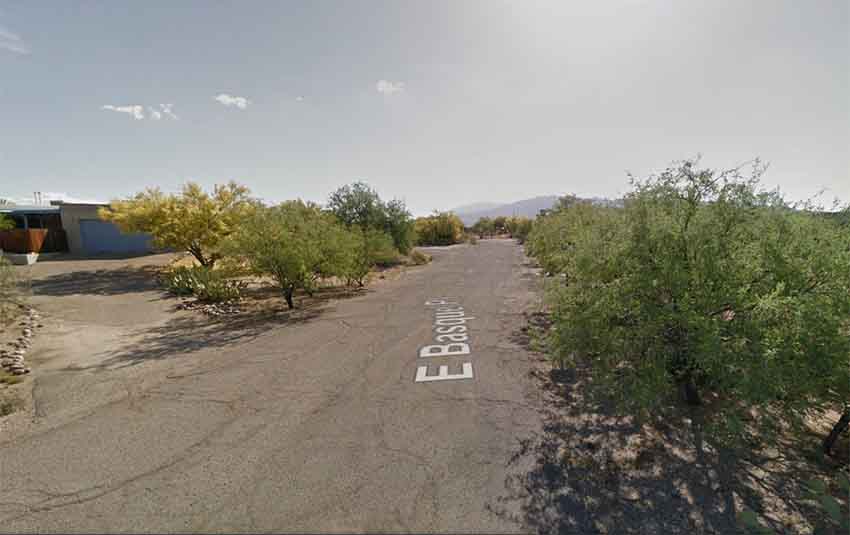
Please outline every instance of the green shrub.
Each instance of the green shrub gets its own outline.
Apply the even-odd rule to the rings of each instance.
[[[394,246],[394,242],[390,235],[382,231],[372,230],[365,233],[366,254],[368,262],[372,265],[382,267],[391,267],[402,263],[398,252]]]
[[[812,479],[805,484],[804,499],[815,504],[822,514],[814,523],[814,534],[845,534],[850,532],[850,518],[842,509],[841,502],[832,496],[825,482],[819,479]],[[738,514],[737,519],[740,526],[748,533],[755,535],[776,535],[776,532],[760,523],[757,515],[754,511],[747,509]],[[850,492],[850,480],[844,472],[838,472],[837,485],[841,494],[846,497]]]
[[[238,299],[244,286],[242,282],[229,279],[224,272],[203,266],[184,267],[180,266],[171,269],[162,274],[162,280],[165,287],[170,293],[180,296],[195,296],[199,301],[214,302],[220,302]]]
[[[529,247],[547,270],[565,275],[550,293],[555,321],[553,344],[556,361],[569,364],[579,357],[593,365],[593,385],[621,400],[621,407],[636,415],[649,414],[677,397],[692,405],[711,400],[705,428],[713,438],[725,440],[745,438],[751,409],[762,409],[756,422],[764,432],[778,422],[799,423],[808,410],[838,406],[850,393],[850,339],[846,336],[850,314],[850,234],[827,218],[787,205],[777,193],[759,190],[760,168],[749,178],[732,171],[722,173],[696,168],[694,162],[686,162],[646,181],[636,182],[622,209],[575,203],[540,219],[532,232]]]
[[[510,233],[511,237],[515,239],[520,243],[525,243],[533,227],[533,222],[531,219],[524,217],[511,217],[506,219],[505,224],[506,230]]]
[[[357,231],[345,229],[334,215],[323,211],[316,205],[299,201],[286,201],[275,207],[261,209],[241,223],[236,232],[230,237],[224,250],[232,257],[245,263],[254,275],[270,277],[281,291],[289,308],[294,308],[294,292],[301,289],[312,295],[322,277],[351,276],[358,253],[364,247]]]

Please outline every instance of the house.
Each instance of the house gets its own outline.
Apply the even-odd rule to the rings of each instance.
[[[98,209],[109,207],[107,203],[86,203],[51,201],[51,205],[0,205],[0,214],[12,219],[15,225],[15,229],[0,231],[0,249],[15,263],[34,263],[40,254],[66,252],[79,256],[116,255],[136,255],[152,252],[151,236],[144,234],[124,234],[113,223],[100,219]]]
[[[65,232],[62,225],[59,207],[50,206],[4,205],[0,207],[0,215],[10,218],[15,224],[14,229],[0,231],[0,250],[9,255],[15,256],[13,260],[24,260],[30,264],[40,253],[57,252],[66,252],[68,248]]]
[[[59,210],[62,226],[67,236],[68,249],[72,254],[84,256],[108,255],[134,255],[152,252],[151,241],[151,236],[147,234],[124,234],[112,223],[101,219],[98,214],[99,209],[108,207],[107,203],[86,203],[55,201],[51,201],[51,205]]]

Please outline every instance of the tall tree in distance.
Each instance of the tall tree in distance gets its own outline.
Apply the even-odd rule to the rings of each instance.
[[[349,185],[342,186],[331,194],[326,207],[348,228],[358,227],[361,231],[372,230],[377,230],[384,232],[390,236],[396,249],[403,254],[407,254],[410,250],[414,241],[413,220],[403,201],[394,199],[386,203],[382,201],[378,193],[364,182],[356,182]]]

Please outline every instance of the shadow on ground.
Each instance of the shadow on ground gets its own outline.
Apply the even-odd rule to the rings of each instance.
[[[822,437],[812,436],[783,439],[771,445],[732,452],[725,450],[722,463],[718,451],[707,444],[697,447],[692,421],[695,415],[671,407],[664,420],[638,424],[631,418],[617,417],[610,400],[587,396],[589,370],[581,368],[570,370],[553,369],[541,356],[532,377],[545,394],[544,425],[541,433],[520,441],[510,464],[512,474],[505,480],[505,494],[489,508],[496,514],[513,521],[528,531],[549,534],[648,534],[740,534],[735,512],[747,507],[757,513],[762,524],[778,534],[808,532],[810,521],[823,517],[823,512],[802,498],[802,483],[814,476],[835,476],[837,464],[810,458]],[[516,342],[527,343],[533,339],[527,326],[514,335]],[[546,324],[544,319],[531,316],[530,324]]]
[[[57,297],[75,295],[95,295],[108,296],[140,292],[160,290],[157,275],[159,271],[155,266],[145,266],[137,268],[125,267],[116,269],[88,270],[72,271],[49,276],[39,279],[32,280],[30,284],[32,292],[36,295]]]
[[[299,296],[297,309],[289,310],[279,293],[266,287],[257,287],[246,292],[247,297],[240,303],[241,312],[237,314],[211,317],[196,310],[176,317],[166,323],[149,328],[137,333],[132,342],[117,350],[108,353],[94,366],[68,368],[67,371],[93,370],[105,370],[140,364],[147,361],[174,358],[204,349],[222,348],[250,341],[271,330],[299,325],[315,319],[333,306],[333,301],[362,295],[367,291],[342,288],[322,288],[310,296]],[[180,302],[175,298],[175,307]]]

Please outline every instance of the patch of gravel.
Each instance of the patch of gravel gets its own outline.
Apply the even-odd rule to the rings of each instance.
[[[31,369],[26,365],[25,356],[32,344],[34,335],[37,330],[43,327],[41,320],[41,315],[33,308],[29,307],[18,324],[21,330],[21,334],[5,348],[0,348],[0,366],[8,372],[14,375],[22,375],[30,373]]]
[[[241,310],[238,301],[229,301],[218,303],[207,303],[196,300],[185,300],[177,305],[177,310],[196,310],[201,312],[206,315],[215,317],[240,314]]]

